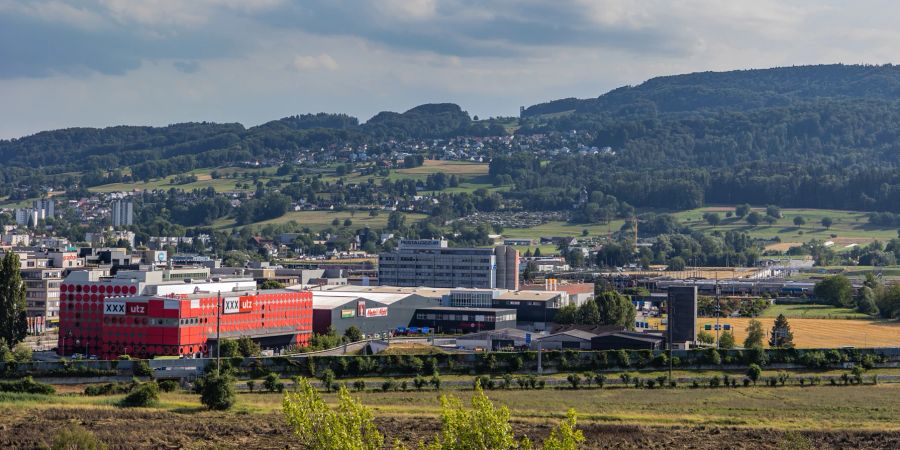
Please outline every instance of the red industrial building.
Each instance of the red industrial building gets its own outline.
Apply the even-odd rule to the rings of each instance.
[[[80,353],[96,355],[102,359],[114,359],[124,354],[142,358],[151,358],[155,356],[209,356],[209,343],[217,337],[216,319],[220,317],[219,337],[226,338],[251,337],[265,347],[282,347],[307,344],[312,332],[312,293],[304,291],[271,290],[267,291],[222,292],[220,299],[216,293],[153,295],[137,295],[139,287],[125,283],[120,285],[107,283],[63,284],[60,289],[60,328],[58,348],[61,355]],[[221,312],[217,311],[217,302],[221,302]]]

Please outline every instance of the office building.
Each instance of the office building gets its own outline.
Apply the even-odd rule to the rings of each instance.
[[[495,248],[448,248],[446,240],[401,240],[398,249],[393,252],[379,254],[378,281],[383,286],[428,287],[453,288],[514,289],[518,288],[518,251],[508,246],[499,246]]]

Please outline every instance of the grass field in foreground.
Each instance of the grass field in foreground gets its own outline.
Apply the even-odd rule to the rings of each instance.
[[[868,320],[873,318],[849,308],[840,308],[827,305],[772,305],[764,310],[762,317],[776,317],[780,314],[784,314],[788,318],[828,319],[855,319]]]
[[[846,320],[795,318],[788,321],[793,333],[795,346],[799,348],[832,348],[848,346],[857,347],[883,347],[896,346],[900,341],[900,323],[891,323],[868,320]],[[732,325],[736,341],[740,346],[746,336],[749,318],[720,318],[720,324],[728,324]],[[761,322],[765,333],[770,333],[775,319],[771,317],[763,317],[756,319]],[[716,318],[698,318],[698,330],[702,330],[705,324],[715,324]]]
[[[832,386],[802,387],[790,386],[774,388],[762,387],[727,389],[646,389],[616,388],[594,389],[495,390],[486,392],[494,403],[508,406],[514,419],[539,421],[562,418],[568,408],[574,408],[583,422],[653,425],[733,426],[790,429],[841,429],[900,430],[900,407],[891,400],[900,397],[900,385],[883,383],[878,385],[836,387]],[[440,412],[439,393],[427,390],[399,392],[365,392],[352,394],[373,410],[375,417],[436,417]],[[9,408],[20,411],[26,408],[81,407],[87,410],[110,407],[123,396],[88,397],[76,396],[35,396],[19,395],[0,399],[0,411]],[[155,409],[184,413],[183,420],[201,420],[203,413],[198,394],[182,393],[162,393],[160,405]],[[270,393],[240,394],[234,417],[280,411],[282,395]],[[449,393],[467,402],[473,391],[453,391]],[[322,394],[326,401],[332,404],[336,402],[336,394]]]

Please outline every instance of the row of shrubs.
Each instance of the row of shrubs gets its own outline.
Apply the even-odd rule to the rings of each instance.
[[[268,365],[261,359],[248,359],[236,358],[223,361],[223,368],[234,368],[239,374],[253,378],[265,377],[271,370],[286,374],[319,377],[328,369],[337,377],[355,377],[371,375],[426,375],[439,371],[454,374],[483,374],[512,373],[536,368],[537,352],[520,352],[494,352],[475,355],[456,355],[444,354],[424,356],[410,355],[335,356],[309,357],[294,359],[280,357],[270,360],[275,366]],[[673,367],[686,368],[704,365],[727,366],[755,364],[761,366],[774,363],[795,364],[812,369],[837,367],[847,362],[854,362],[868,369],[888,359],[884,355],[853,349],[814,350],[776,349],[718,350],[710,348],[690,351],[684,357],[674,356],[671,362]],[[543,352],[542,363],[546,369],[562,371],[579,371],[620,370],[668,367],[670,362],[666,352],[640,351],[584,351],[567,350]]]
[[[35,394],[50,395],[55,393],[55,389],[51,385],[43,383],[35,382],[30,376],[19,380],[9,381],[0,381],[0,392],[20,393]]]
[[[424,356],[411,355],[329,356],[295,358],[277,357],[271,359],[234,357],[222,360],[223,371],[232,367],[238,375],[261,379],[274,370],[285,374],[317,377],[327,369],[332,371],[336,377],[354,377],[371,375],[430,374],[438,370],[453,374],[481,374],[512,373],[536,368],[537,353],[533,351],[517,352],[493,352],[476,355],[443,354]],[[680,352],[671,361],[673,367],[685,368],[703,365],[740,365],[795,364],[812,369],[837,367],[847,362],[861,363],[867,369],[887,360],[886,356],[868,350],[848,349],[814,350],[753,348],[745,350],[727,350],[705,349]],[[564,350],[542,352],[542,363],[547,370],[572,371],[623,370],[668,367],[670,362],[666,352],[645,350],[587,351]],[[41,376],[111,376],[119,374],[116,369],[102,369],[77,362],[63,361],[58,368],[40,371]],[[28,363],[0,363],[0,375],[8,377],[21,376],[22,372],[38,375]],[[133,360],[131,373],[135,376],[151,376],[153,372],[146,360]]]

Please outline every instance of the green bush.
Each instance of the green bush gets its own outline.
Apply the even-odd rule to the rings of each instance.
[[[4,392],[25,393],[34,394],[51,395],[55,393],[55,389],[51,385],[34,381],[29,375],[21,380],[0,382],[0,392]]]
[[[220,375],[214,374],[207,374],[200,383],[201,389],[201,403],[211,410],[226,410],[232,407],[236,401],[236,396],[233,378],[228,373]]]
[[[151,382],[143,383],[136,385],[126,396],[120,403],[120,406],[127,407],[148,407],[153,406],[158,403],[159,397],[159,387],[156,382],[152,381]]]
[[[264,388],[271,392],[275,392],[277,389],[277,385],[279,381],[278,375],[274,373],[269,373],[265,378],[263,382]]]
[[[109,383],[87,386],[84,391],[85,395],[89,396],[112,395],[129,393],[133,386],[131,383],[116,382],[118,383]]]
[[[132,372],[134,376],[151,376],[153,372],[146,360],[134,360],[132,368]]]
[[[106,450],[108,447],[88,430],[78,425],[73,424],[61,429],[54,433],[50,448],[53,450]]]
[[[164,380],[158,383],[161,391],[166,392],[173,392],[179,388],[179,383],[174,380]]]

